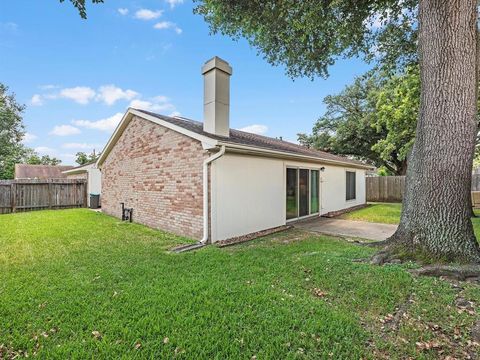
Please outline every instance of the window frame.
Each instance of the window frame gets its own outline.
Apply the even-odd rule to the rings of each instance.
[[[356,187],[357,183],[356,178],[356,171],[354,170],[349,169],[345,170],[345,198],[346,202],[352,202],[357,200],[357,196]],[[353,198],[348,198],[348,191],[349,187],[348,185],[348,181],[349,175],[348,177],[349,172],[351,174],[353,174],[354,183],[353,192]]]
[[[321,213],[321,182],[322,184],[321,175],[321,166],[317,167],[313,167],[292,165],[285,165],[285,174],[284,179],[285,189],[284,193],[285,197],[285,216],[286,222],[290,222],[299,220],[315,216],[319,216]],[[295,169],[297,177],[296,181],[297,191],[297,217],[287,219],[286,203],[287,177],[287,169]],[[308,170],[308,214],[303,216],[299,216],[300,207],[299,181],[300,173],[300,169]],[[313,170],[318,171],[318,207],[318,211],[314,213],[311,213],[311,171]]]

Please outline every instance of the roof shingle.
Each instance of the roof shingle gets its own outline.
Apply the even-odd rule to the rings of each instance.
[[[204,136],[227,143],[250,146],[265,149],[279,151],[297,155],[302,155],[314,157],[324,160],[336,161],[364,167],[369,165],[356,160],[349,159],[345,157],[314,149],[308,148],[304,146],[278,139],[250,133],[234,129],[230,129],[230,138],[209,133],[203,130],[203,123],[189,119],[177,117],[171,117],[158,114],[143,110],[136,110],[178,126]]]
[[[58,179],[65,178],[68,176],[62,173],[62,172],[73,168],[73,166],[65,166],[41,165],[19,164],[15,164],[15,179]]]

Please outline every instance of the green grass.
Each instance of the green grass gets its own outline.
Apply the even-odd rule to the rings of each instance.
[[[401,208],[401,204],[395,203],[370,203],[367,207],[347,213],[341,216],[341,218],[358,221],[363,221],[380,223],[393,224],[398,224],[400,219]]]
[[[399,224],[402,205],[401,203],[370,203],[367,207],[347,213],[341,216],[342,218],[350,220],[371,222],[391,224]],[[480,239],[480,217],[472,218],[472,222],[477,239]],[[476,215],[479,216],[480,212],[476,211]]]
[[[471,325],[480,318],[477,313],[459,312],[454,303],[456,292],[448,282],[429,278],[414,279],[405,269],[412,265],[373,266],[351,260],[370,256],[374,250],[329,237],[321,237],[293,230],[234,247],[221,249],[211,246],[195,252],[172,254],[166,251],[174,245],[191,241],[83,209],[33,212],[0,216],[0,358],[21,354],[36,355],[40,358],[75,359],[145,358],[220,359],[283,359],[424,358],[438,358],[440,349],[422,350],[415,343],[438,339],[443,345],[443,355],[452,354],[461,357],[461,352],[470,348],[467,342]],[[402,304],[407,304],[410,318],[402,319],[398,331],[384,330],[382,319]],[[472,285],[465,285],[462,296],[479,304],[480,291]],[[429,329],[430,324],[439,324],[440,330]],[[102,338],[91,335],[98,331]]]

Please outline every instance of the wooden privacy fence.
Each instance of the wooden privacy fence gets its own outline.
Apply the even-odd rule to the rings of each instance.
[[[480,191],[480,174],[478,173],[474,173],[472,176],[472,191]]]
[[[27,211],[47,209],[59,209],[77,207],[87,207],[87,187],[86,180],[80,179],[63,179],[41,180],[29,180],[0,180],[0,214]]]
[[[402,202],[403,198],[405,183],[405,176],[378,176],[374,177],[366,177],[366,194],[367,202]],[[472,205],[475,209],[480,208],[480,174],[472,174]]]
[[[404,189],[405,185],[405,176],[376,176],[374,177],[366,177],[366,194],[367,202],[401,202],[403,198]]]

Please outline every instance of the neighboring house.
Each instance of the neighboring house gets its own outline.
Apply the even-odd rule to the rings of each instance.
[[[229,128],[229,80],[232,70],[228,63],[216,57],[207,62],[202,69],[204,77],[204,123],[198,122],[179,117],[171,117],[129,108],[110,139],[97,162],[102,174],[102,211],[117,217],[121,216],[121,202],[133,209],[133,221],[206,242],[214,242],[281,226],[292,221],[309,217],[314,217],[365,204],[365,171],[372,168],[359,162],[277,139],[266,137]]]
[[[73,168],[73,166],[47,165],[39,165],[19,164],[15,164],[15,179],[59,179],[68,177],[62,172]]]
[[[95,162],[87,164],[72,168],[63,172],[64,176],[65,174],[68,179],[83,179],[87,180],[87,194],[101,195],[101,175],[100,171],[97,167]],[[88,196],[88,206],[90,206],[90,196]]]

